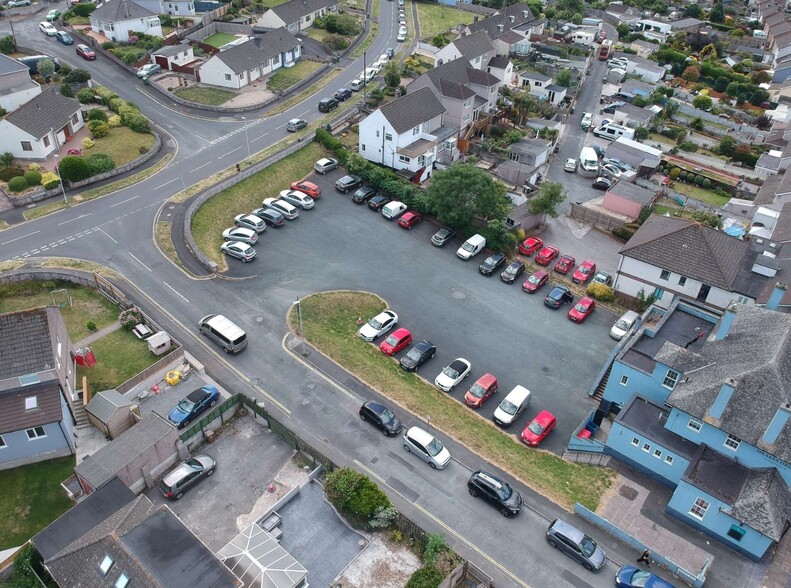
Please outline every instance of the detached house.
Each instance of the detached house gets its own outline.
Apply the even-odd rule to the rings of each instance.
[[[130,0],[119,0],[112,2],[105,3],[90,14],[91,31],[102,35],[114,41],[123,42],[128,42],[131,33],[141,33],[153,36],[163,37],[161,24],[157,14]]]
[[[521,3],[503,7],[495,14],[489,17],[467,25],[461,35],[470,35],[484,30],[493,43],[497,55],[506,57],[512,54],[525,55],[530,52],[531,44],[530,39],[531,35],[539,35],[543,32],[544,24],[543,20],[534,16],[527,4]]]
[[[31,79],[28,67],[13,58],[0,54],[0,107],[10,113],[42,92],[40,85]]]
[[[484,68],[495,55],[495,48],[485,31],[479,31],[468,35],[459,37],[442,48],[434,55],[435,66],[463,57],[468,61],[470,66],[479,69]]]
[[[256,22],[256,26],[274,29],[283,27],[294,34],[311,26],[317,17],[322,17],[330,13],[338,13],[339,0],[291,0],[269,9]]]

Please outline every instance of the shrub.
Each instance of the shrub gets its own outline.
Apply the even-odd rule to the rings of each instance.
[[[13,164],[15,157],[12,152],[6,151],[0,155],[0,164],[4,168],[9,168]]]
[[[99,138],[106,137],[110,132],[110,128],[107,123],[96,120],[88,121],[88,127],[91,133],[94,138]]]
[[[614,298],[613,290],[607,285],[599,283],[592,283],[586,288],[586,293],[590,296],[599,301],[612,301]]]
[[[711,189],[712,187],[712,182],[709,178],[705,178],[702,183],[702,187],[705,189]]]
[[[124,107],[126,104],[124,100],[116,96],[105,100],[106,104],[110,110],[116,113],[119,113],[120,109]]]
[[[54,189],[60,185],[60,180],[56,174],[52,172],[44,172],[42,175],[41,185],[47,190]]]
[[[148,119],[137,111],[133,111],[125,116],[120,117],[123,124],[133,131],[140,133],[147,133],[149,130],[149,123]]]
[[[71,88],[68,84],[64,83],[62,83],[59,89],[61,94],[66,97],[73,98],[74,94]]]
[[[32,170],[28,170],[30,171],[25,172],[24,177],[27,182],[31,186],[39,185],[41,182],[42,176],[40,172]]]
[[[441,573],[435,566],[427,566],[426,567],[422,567],[415,571],[406,584],[405,588],[437,588],[444,579]]]
[[[131,330],[135,326],[143,322],[143,318],[139,309],[135,307],[128,308],[120,313],[118,319],[122,326],[128,330]]]
[[[366,523],[382,510],[393,507],[386,495],[379,489],[377,485],[366,476],[350,468],[340,468],[332,471],[326,477],[325,491],[329,500],[338,510],[357,523]]]
[[[146,154],[149,150],[149,148],[148,147],[144,145],[140,145],[138,148],[139,153],[142,155]]]
[[[98,108],[94,108],[90,110],[89,109],[87,117],[89,121],[96,121],[107,122],[108,118],[106,112],[102,109]]]
[[[97,329],[96,323],[92,321],[88,321],[90,322],[87,322],[86,327],[89,332],[95,332]]]
[[[9,191],[14,192],[21,192],[25,190],[29,187],[29,183],[24,176],[18,176],[11,178],[8,182],[8,187]]]
[[[674,181],[678,179],[680,174],[683,171],[679,168],[675,166],[674,168],[670,170],[669,176],[671,180],[675,180]]]
[[[434,566],[442,553],[448,549],[446,543],[444,535],[440,533],[433,533],[435,534],[430,534],[425,547],[423,557],[425,563],[429,566]]]
[[[90,72],[84,69],[78,68],[68,72],[65,76],[64,81],[67,83],[87,83],[91,78]]]
[[[65,156],[59,165],[59,170],[62,177],[66,180],[72,182],[80,181],[88,178],[91,174],[90,169],[86,161],[82,157],[70,156]]]
[[[625,242],[627,241],[634,235],[635,231],[625,228],[618,228],[611,231],[614,236],[621,239]]]
[[[0,52],[7,55],[15,52],[16,48],[13,36],[9,35],[0,38]]]
[[[110,116],[107,120],[107,124],[112,128],[116,128],[122,126],[121,118],[117,115],[112,115],[114,116]]]
[[[683,170],[679,173],[678,178],[680,181],[685,182],[687,179],[689,175],[689,173],[687,171]]]
[[[685,141],[678,142],[677,148],[683,151],[690,152],[695,152],[700,148],[697,144],[691,141]]]
[[[349,47],[349,41],[344,37],[340,35],[334,34],[328,34],[324,39],[323,43],[328,50],[333,51],[342,51]]]
[[[28,165],[28,171],[39,171],[41,170],[41,166],[38,164],[36,163],[32,163]]]
[[[75,15],[83,17],[88,17],[94,10],[98,7],[92,3],[79,3],[71,9]]]
[[[76,97],[80,103],[85,104],[95,102],[96,98],[96,95],[93,89],[89,88],[84,88],[79,90]]]
[[[20,176],[24,176],[25,170],[20,167],[15,166],[13,167],[8,167],[0,170],[0,180],[6,182],[10,181],[14,177]]]
[[[695,179],[695,184],[698,186],[702,186],[705,178],[702,176],[698,175]]]
[[[87,150],[93,148],[91,147],[95,146],[95,142],[91,139],[87,137],[82,140],[83,149]]]
[[[108,155],[103,153],[94,153],[85,158],[91,170],[91,176],[110,171],[115,168],[116,165],[112,158]]]

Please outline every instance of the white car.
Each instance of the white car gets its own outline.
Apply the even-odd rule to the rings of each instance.
[[[302,192],[295,190],[284,190],[279,193],[279,198],[298,208],[305,210],[312,209],[314,206],[314,200]]]
[[[435,379],[434,383],[441,391],[449,392],[465,378],[468,376],[471,370],[471,365],[469,361],[463,358],[457,358],[447,366],[443,370]]]
[[[618,179],[622,175],[622,171],[618,167],[613,164],[607,164],[602,165],[601,170],[602,174],[606,176],[614,179]]]
[[[54,36],[57,34],[57,30],[51,23],[47,22],[41,22],[39,25],[39,30],[48,36]]]
[[[224,242],[221,247],[223,254],[238,258],[243,262],[248,262],[255,258],[257,251],[248,244],[235,241],[231,241],[229,242]]]
[[[334,159],[330,158],[323,158],[314,163],[314,170],[320,174],[324,174],[337,168],[338,166],[338,161]]]
[[[360,328],[359,333],[360,337],[369,342],[386,333],[398,324],[398,315],[394,312],[390,310],[385,310],[371,319],[364,325]]]
[[[406,33],[404,32],[399,32],[397,39],[398,42],[404,42],[406,39]]]
[[[258,238],[257,232],[251,229],[242,227],[232,227],[223,231],[222,236],[225,241],[236,241],[253,245],[257,242]]]
[[[260,218],[254,215],[239,214],[234,218],[234,222],[237,227],[241,227],[253,230],[257,233],[263,233],[266,228],[266,223]]]
[[[281,213],[289,220],[293,220],[299,217],[299,212],[296,207],[287,202],[286,201],[274,198],[267,198],[262,201],[262,206],[271,208]]]
[[[576,171],[577,167],[577,160],[573,158],[568,158],[564,166],[564,171],[573,173]]]

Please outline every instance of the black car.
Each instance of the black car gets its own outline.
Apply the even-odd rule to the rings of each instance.
[[[389,197],[382,195],[378,195],[368,200],[368,207],[375,211],[380,211],[385,205],[391,201]]]
[[[515,280],[524,273],[525,269],[525,264],[521,261],[516,260],[510,263],[500,275],[502,281],[509,284],[514,283]]]
[[[360,187],[352,196],[352,201],[358,204],[364,204],[369,200],[376,195],[376,190],[370,187]]]
[[[452,230],[445,228],[438,230],[432,237],[431,240],[432,244],[438,247],[442,247],[449,241],[453,238],[454,234]]]
[[[496,506],[501,514],[506,517],[516,516],[520,512],[523,501],[521,496],[518,491],[512,489],[509,484],[501,480],[494,475],[478,469],[470,477],[467,484],[469,493],[473,496],[483,498]]]
[[[551,308],[557,309],[563,304],[569,303],[573,302],[573,296],[570,290],[566,286],[556,285],[544,299],[544,304]]]
[[[359,414],[361,420],[369,422],[381,430],[387,436],[396,436],[402,431],[402,425],[400,421],[390,409],[379,403],[374,401],[367,401],[360,407]]]
[[[335,98],[340,101],[344,101],[352,96],[352,92],[349,88],[342,87],[337,90],[334,95]]]
[[[347,193],[351,190],[354,190],[360,187],[362,183],[362,179],[355,175],[347,175],[342,177],[336,181],[335,186],[337,190],[343,193]]]
[[[436,352],[436,346],[427,340],[422,340],[411,348],[407,354],[400,359],[400,366],[407,371],[417,371],[420,366],[435,356]]]
[[[597,155],[600,158],[604,158],[606,153],[605,149],[602,147],[598,145],[591,145],[591,147]]]
[[[259,208],[252,211],[252,214],[260,218],[268,225],[276,228],[284,225],[286,220],[283,214],[271,208]]]
[[[504,264],[506,260],[506,255],[500,252],[494,253],[484,260],[479,267],[479,272],[486,276],[490,276]]]
[[[600,176],[593,182],[592,186],[594,189],[606,191],[612,187],[613,183],[608,177]]]

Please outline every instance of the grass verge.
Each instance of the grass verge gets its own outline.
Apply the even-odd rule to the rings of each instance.
[[[191,86],[193,87],[183,88],[174,92],[175,95],[182,99],[200,104],[215,106],[221,105],[237,95],[233,92],[218,88],[214,88]]]
[[[140,147],[145,147],[146,151],[150,150],[154,144],[155,140],[154,134],[146,133],[137,133],[126,127],[117,127],[112,129],[109,135],[105,137],[95,139],[96,143],[94,147],[86,151],[89,155],[95,153],[103,153],[109,155],[118,167],[130,162],[141,156]]]
[[[280,68],[267,80],[266,85],[267,89],[274,92],[279,91],[284,91],[307,77],[322,66],[322,64],[314,61],[302,60],[295,65],[289,68]]]
[[[312,295],[301,300],[304,335],[309,342],[342,366],[368,383],[376,382],[378,391],[415,415],[431,415],[432,425],[452,437],[491,463],[508,472],[531,488],[567,509],[571,509],[576,501],[595,511],[603,492],[612,484],[614,474],[612,470],[568,462],[547,451],[530,449],[451,397],[442,393],[414,374],[403,371],[396,361],[384,356],[373,346],[362,341],[357,335],[356,318],[373,316],[385,308],[385,303],[374,295],[355,292],[330,292]],[[293,329],[295,313],[293,309],[288,316]]]
[[[60,483],[72,475],[76,463],[75,457],[71,456],[31,464],[3,471],[0,481],[0,511],[4,516],[0,517],[0,549],[5,549],[21,545],[68,510],[72,505]]]
[[[446,32],[458,24],[471,24],[474,20],[474,14],[439,4],[430,4],[422,2],[416,3],[418,16],[421,38],[430,39],[438,34]]]
[[[721,207],[729,202],[730,197],[720,195],[710,190],[676,181],[671,190],[684,194],[690,198],[707,204],[716,207]]]
[[[364,41],[354,50],[352,54],[352,58],[356,59],[363,55],[364,51],[365,52],[375,39],[378,33],[378,24],[371,22],[370,25],[368,34]]]
[[[339,68],[335,68],[330,72],[324,76],[320,76],[320,80],[306,88],[289,99],[283,102],[279,102],[277,106],[267,112],[265,118],[269,118],[281,113],[295,105],[303,101],[307,97],[312,95],[321,87],[329,86],[329,83],[344,70]],[[336,117],[340,110],[336,109],[332,114]],[[346,103],[351,102],[347,100]]]
[[[172,240],[172,222],[157,221],[155,228],[155,238],[158,245],[165,255],[175,263],[179,267],[183,270],[189,273],[177,253]]]
[[[238,38],[236,35],[227,33],[217,32],[204,39],[202,42],[218,49],[226,44],[231,42]]]
[[[78,387],[82,387],[82,377],[85,376],[93,392],[114,388],[145,369],[160,359],[148,349],[146,342],[137,338],[131,331],[121,328],[93,342],[90,346],[96,356],[97,362],[93,367],[77,366],[77,381]]]
[[[10,227],[12,225],[9,225],[6,221],[2,220],[0,220],[0,231],[4,230]]]
[[[381,0],[373,0],[372,5],[371,16],[377,19],[380,13],[381,4]]]

